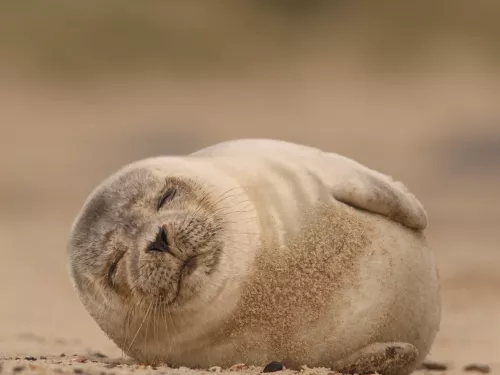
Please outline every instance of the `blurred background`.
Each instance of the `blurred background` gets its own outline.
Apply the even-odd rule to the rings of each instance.
[[[272,137],[314,146],[345,155],[405,182],[427,208],[429,217],[428,237],[434,247],[442,278],[443,324],[430,358],[459,366],[468,362],[500,362],[500,2],[454,0],[406,2],[262,0],[162,1],[4,1],[0,2],[0,286],[0,355],[53,354],[89,348],[111,354],[118,352],[82,307],[71,287],[66,266],[66,243],[71,223],[89,193],[104,178],[128,162],[148,156],[187,153],[216,142],[241,137]]]

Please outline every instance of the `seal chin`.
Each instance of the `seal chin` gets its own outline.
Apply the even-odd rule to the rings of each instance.
[[[139,271],[138,278],[132,282],[138,286],[135,288],[140,297],[142,298],[155,300],[162,304],[172,304],[179,296],[181,287],[182,279],[181,273],[182,265],[181,261],[173,259],[168,259],[168,254],[152,254],[140,260]]]
[[[183,256],[177,256],[172,254],[172,252],[149,252],[143,255],[139,261],[139,272],[134,284],[137,285],[136,290],[141,296],[147,300],[155,300],[157,304],[171,306],[185,303],[199,295],[203,287],[211,284],[212,273],[214,272],[219,261],[221,249],[218,247],[199,254]]]

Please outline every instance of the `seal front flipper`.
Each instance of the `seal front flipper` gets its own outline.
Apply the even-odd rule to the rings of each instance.
[[[393,342],[389,343],[377,343],[371,344],[334,363],[331,368],[335,371],[347,374],[370,374],[377,373],[385,375],[406,375],[412,372],[417,365],[416,360],[418,356],[418,351],[415,346],[407,343]]]
[[[371,169],[351,159],[333,153],[323,153],[324,162],[322,174],[331,190],[332,195],[336,200],[360,209],[379,214],[415,230],[424,230],[427,225],[427,215],[425,209],[416,197],[400,182],[395,181],[389,176]]]

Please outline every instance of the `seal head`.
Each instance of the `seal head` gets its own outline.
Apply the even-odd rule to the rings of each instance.
[[[136,169],[125,174],[98,191],[87,204],[75,227],[72,247],[80,250],[73,253],[72,274],[78,280],[77,285],[82,290],[96,284],[103,286],[102,292],[115,294],[124,297],[133,293],[146,302],[153,299],[158,303],[170,305],[186,302],[193,298],[217,267],[222,249],[223,220],[200,185],[191,180],[172,177],[160,180],[146,169]]]
[[[151,329],[157,333],[163,331],[174,342],[195,340],[196,334],[190,335],[189,331],[195,327],[194,321],[202,325],[203,329],[198,328],[197,335],[221,319],[220,305],[214,302],[223,299],[228,314],[237,299],[233,290],[243,272],[238,271],[238,267],[246,267],[245,259],[252,254],[246,250],[245,243],[253,243],[246,234],[232,228],[249,210],[248,203],[228,179],[222,176],[216,179],[203,178],[204,173],[215,174],[204,165],[197,165],[196,159],[187,165],[171,157],[145,160],[126,167],[104,181],[88,198],[73,225],[68,248],[70,276],[81,301],[104,332],[128,354],[136,358],[151,360],[147,354],[152,351],[137,345],[133,342],[152,342],[159,345],[158,340],[143,339]],[[227,243],[239,243],[238,250],[229,257],[225,248]],[[165,321],[152,327],[141,327],[159,318]],[[222,183],[210,185],[211,179]],[[233,262],[236,258],[240,260],[237,265]],[[211,315],[213,305],[218,305]]]

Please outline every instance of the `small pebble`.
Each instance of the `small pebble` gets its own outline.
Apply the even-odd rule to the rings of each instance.
[[[264,373],[269,372],[273,372],[282,371],[284,368],[283,364],[281,362],[273,361],[266,365],[263,371]]]
[[[75,374],[82,374],[84,373],[83,369],[79,368],[75,368],[74,371]]]
[[[491,369],[489,365],[483,364],[470,364],[464,367],[464,371],[470,372],[474,371],[475,372],[479,372],[484,374],[492,372],[491,371]]]
[[[66,356],[65,353],[61,353],[60,356],[61,357],[65,357]]]
[[[244,370],[249,368],[250,367],[243,363],[239,363],[230,367],[229,371],[239,371]]]
[[[90,355],[90,356],[100,358],[106,358],[108,357],[104,354],[100,352],[92,352]]]
[[[12,372],[15,373],[23,371],[25,368],[25,366],[19,365],[21,366],[17,366],[13,367]]]
[[[24,358],[26,360],[31,361],[35,361],[38,359],[32,356],[28,356]]]
[[[88,361],[88,358],[84,356],[79,356],[75,358],[74,357],[74,361],[81,363],[84,363]]]
[[[437,362],[429,361],[423,361],[420,365],[419,367],[422,369],[438,371],[444,371],[448,369],[448,367],[446,364]]]
[[[42,360],[46,360],[48,358],[45,356],[40,356],[41,361]]]
[[[211,372],[221,372],[222,368],[218,366],[212,366],[214,367],[210,367],[209,370]]]

